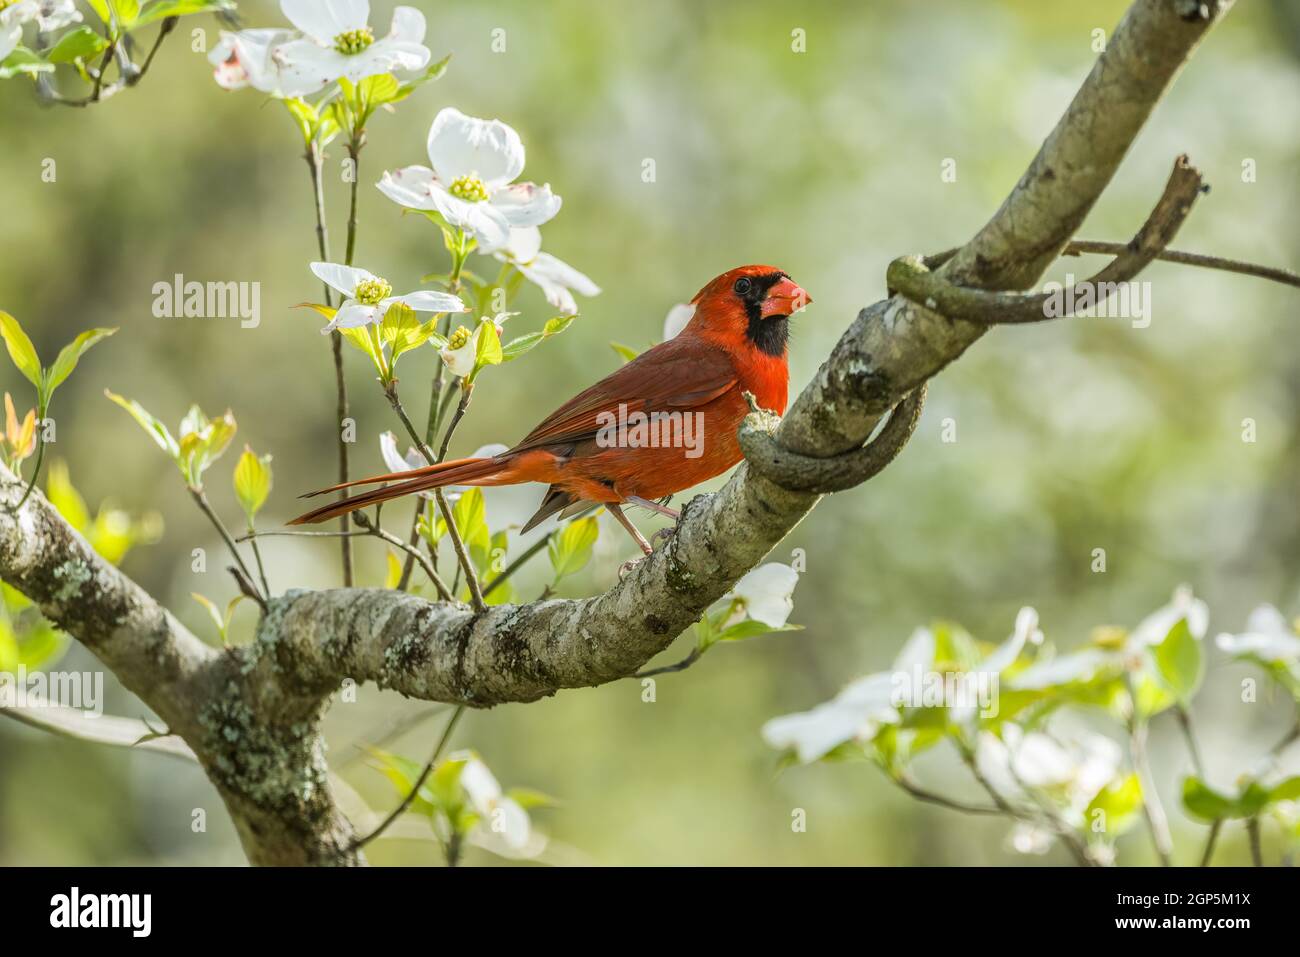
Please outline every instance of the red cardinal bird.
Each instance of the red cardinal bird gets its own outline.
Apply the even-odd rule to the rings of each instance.
[[[679,335],[650,349],[558,408],[513,448],[494,457],[461,459],[351,482],[310,493],[315,496],[358,485],[395,482],[310,511],[289,524],[318,523],[367,506],[422,491],[451,485],[494,486],[540,481],[551,485],[524,532],[553,514],[579,511],[592,503],[603,504],[649,554],[652,548],[621,511],[622,504],[637,504],[677,519],[679,513],[655,502],[720,474],[742,460],[736,432],[749,407],[742,393],[751,392],[760,407],[783,413],[787,403],[787,346],[789,317],[812,300],[784,271],[768,266],[749,264],[712,279],[693,299],[694,315]]]

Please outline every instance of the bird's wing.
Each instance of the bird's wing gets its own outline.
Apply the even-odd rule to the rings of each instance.
[[[517,452],[540,447],[571,444],[595,437],[609,414],[618,417],[621,404],[625,413],[663,411],[692,408],[706,403],[737,386],[738,376],[731,359],[722,349],[694,337],[682,335],[654,347],[576,396],[549,416],[510,451]]]

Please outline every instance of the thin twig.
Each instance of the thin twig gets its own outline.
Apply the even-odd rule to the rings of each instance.
[[[251,546],[253,552],[261,583],[263,593],[269,598],[271,593],[260,550],[256,540],[255,530],[254,526],[250,522],[248,530],[251,536],[248,540]],[[236,541],[242,541],[242,539]]]
[[[1223,823],[1222,819],[1216,819],[1211,825],[1206,844],[1199,863],[1199,867],[1208,867],[1212,858],[1214,852],[1222,829]]]
[[[418,548],[409,545],[371,521],[365,513],[358,511],[356,515],[356,524],[384,542],[414,557],[435,587],[441,599],[445,601],[455,601],[453,595],[436,571]]]
[[[407,810],[414,801],[437,762],[450,739],[453,731],[465,710],[465,705],[460,705],[455,709],[434,750],[412,788],[399,805],[372,831],[354,841],[349,849],[354,851],[363,847],[383,834],[385,830]]]
[[[1253,816],[1247,820],[1246,824],[1248,833],[1253,867],[1262,867],[1263,863],[1259,816]]]
[[[202,488],[196,488],[191,487],[190,492],[196,504],[217,530],[240,569],[251,585],[253,577],[240,552],[234,539],[229,531],[211,507]],[[264,605],[266,596],[262,596]]]
[[[703,653],[697,644],[685,658],[673,664],[644,670],[635,673],[630,677],[637,678],[645,678],[661,674],[684,671],[696,662],[701,657]]]
[[[1300,275],[1283,268],[1271,267],[1209,255],[1165,249],[1156,254],[1155,259],[1178,264],[1248,275],[1288,285],[1300,287]],[[1085,240],[1072,240],[1063,251],[1062,255],[1076,256],[1087,253],[1107,255],[1120,255],[1126,248],[1126,243]]]
[[[1162,866],[1172,866],[1172,842],[1167,819],[1154,784],[1147,753],[1146,744],[1147,724],[1133,717],[1129,723],[1131,757],[1142,788],[1142,806],[1156,854]]]
[[[897,775],[889,775],[890,779],[907,793],[918,800],[963,813],[980,815],[1005,816],[1006,812],[1000,808],[993,806],[973,805],[957,801],[927,790],[920,786],[904,773]]]
[[[349,448],[343,436],[343,424],[349,415],[349,403],[343,361],[342,334],[336,329],[331,332],[331,346],[336,384],[336,426],[338,430],[337,453],[339,484],[349,481]],[[319,144],[314,140],[309,146],[305,155],[311,176],[319,254],[322,261],[330,261],[327,220],[323,184],[323,155]],[[341,557],[344,587],[351,587],[354,582],[354,563],[350,539],[344,534],[341,543]],[[340,530],[346,534],[351,524],[350,513],[344,513],[340,518]],[[332,306],[332,291],[328,284],[323,282],[326,306]],[[339,501],[346,497],[346,492],[340,490]],[[354,236],[349,235],[349,246],[354,240]],[[353,202],[356,187],[353,183]],[[349,227],[356,226],[354,220]]]
[[[1190,713],[1184,704],[1179,703],[1175,710],[1176,715],[1190,754],[1196,775],[1204,781],[1205,775],[1205,770],[1198,743],[1196,739],[1191,721]]]
[[[447,532],[470,591],[472,604],[476,612],[483,613],[486,609],[477,575],[441,488],[434,490],[434,496],[447,528]],[[430,465],[437,464],[437,460],[416,431],[402,404],[394,382],[385,390],[391,405],[417,448]],[[449,434],[457,422],[453,421],[448,430]],[[467,405],[467,399],[462,399],[462,406]],[[445,449],[447,442],[446,437],[443,444]]]

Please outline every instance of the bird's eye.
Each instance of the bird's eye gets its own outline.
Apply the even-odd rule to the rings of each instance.
[[[752,288],[752,281],[747,277],[741,277],[735,281],[733,288],[736,294],[743,296],[749,294]]]

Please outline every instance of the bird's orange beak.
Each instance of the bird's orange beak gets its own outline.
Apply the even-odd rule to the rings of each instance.
[[[787,277],[778,281],[769,291],[762,305],[762,316],[789,316],[799,311],[812,302],[811,297],[799,286]]]

